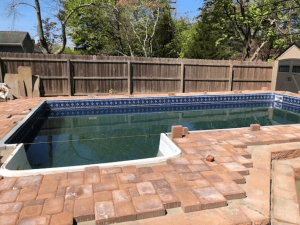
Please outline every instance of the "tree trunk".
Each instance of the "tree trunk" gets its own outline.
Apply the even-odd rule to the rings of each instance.
[[[44,35],[42,24],[41,15],[39,0],[35,0],[36,11],[37,21],[38,31],[39,41],[41,45],[41,49],[44,55],[45,54],[49,54],[51,52],[49,52],[47,43],[45,38]]]

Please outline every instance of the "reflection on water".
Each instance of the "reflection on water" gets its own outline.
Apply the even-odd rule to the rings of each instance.
[[[30,140],[25,141],[26,143],[27,157],[32,168],[64,167],[65,166],[82,165],[148,158],[157,156],[159,143],[160,133],[170,132],[173,125],[181,125],[189,128],[189,130],[203,130],[244,127],[248,127],[252,124],[258,123],[263,126],[270,125],[299,123],[299,116],[288,112],[266,107],[248,108],[219,109],[199,110],[186,110],[149,113],[102,115],[49,118],[43,124],[37,136]]]

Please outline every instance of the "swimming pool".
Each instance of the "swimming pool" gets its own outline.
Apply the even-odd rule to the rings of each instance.
[[[180,124],[187,127],[191,130],[201,130],[242,127],[246,127],[253,123],[258,123],[265,125],[290,124],[299,122],[299,117],[295,113],[299,113],[299,99],[294,97],[270,93],[259,94],[183,96],[169,97],[143,98],[109,99],[70,100],[56,101],[43,101],[28,117],[24,122],[2,140],[5,144],[26,143],[18,149],[24,149],[19,151],[20,156],[29,160],[25,163],[12,163],[15,157],[11,157],[10,162],[5,162],[1,169],[22,169],[35,168],[31,170],[42,172],[53,171],[65,171],[71,168],[77,169],[83,165],[95,164],[104,166],[113,165],[124,165],[150,163],[165,160],[169,157],[180,156],[180,150],[172,144],[165,134],[170,132],[171,126]]]

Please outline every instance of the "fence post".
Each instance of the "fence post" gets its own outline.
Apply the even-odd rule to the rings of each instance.
[[[71,64],[69,58],[67,61],[67,69],[68,85],[68,95],[71,96],[72,96],[72,83],[71,68]]]
[[[130,61],[127,62],[128,68],[128,73],[127,71],[128,75],[128,94],[131,95],[133,90],[132,83],[132,65]]]
[[[181,84],[180,88],[180,92],[183,93],[184,93],[185,89],[185,82],[184,77],[185,73],[184,75],[185,71],[185,65],[182,61],[181,63],[181,72],[180,77],[181,81],[180,86]]]
[[[2,61],[0,57],[0,83],[3,83],[4,81],[4,75],[2,67]]]
[[[233,81],[233,65],[232,61],[230,61],[229,76],[229,80],[228,91],[232,91]]]

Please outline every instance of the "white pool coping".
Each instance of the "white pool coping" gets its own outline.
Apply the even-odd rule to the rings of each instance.
[[[53,174],[54,173],[68,172],[83,171],[85,167],[99,166],[99,168],[112,167],[119,167],[131,165],[136,165],[151,164],[163,162],[170,158],[181,157],[182,153],[179,147],[172,142],[168,136],[169,134],[161,133],[160,137],[159,150],[164,156],[161,156],[150,158],[133,160],[116,162],[96,164],[84,165],[64,167],[51,168],[41,169],[35,169],[21,170],[27,165],[29,165],[25,151],[24,145],[22,144],[10,145],[10,147],[16,148],[3,164],[0,169],[0,175],[4,177],[19,177],[37,175]]]

